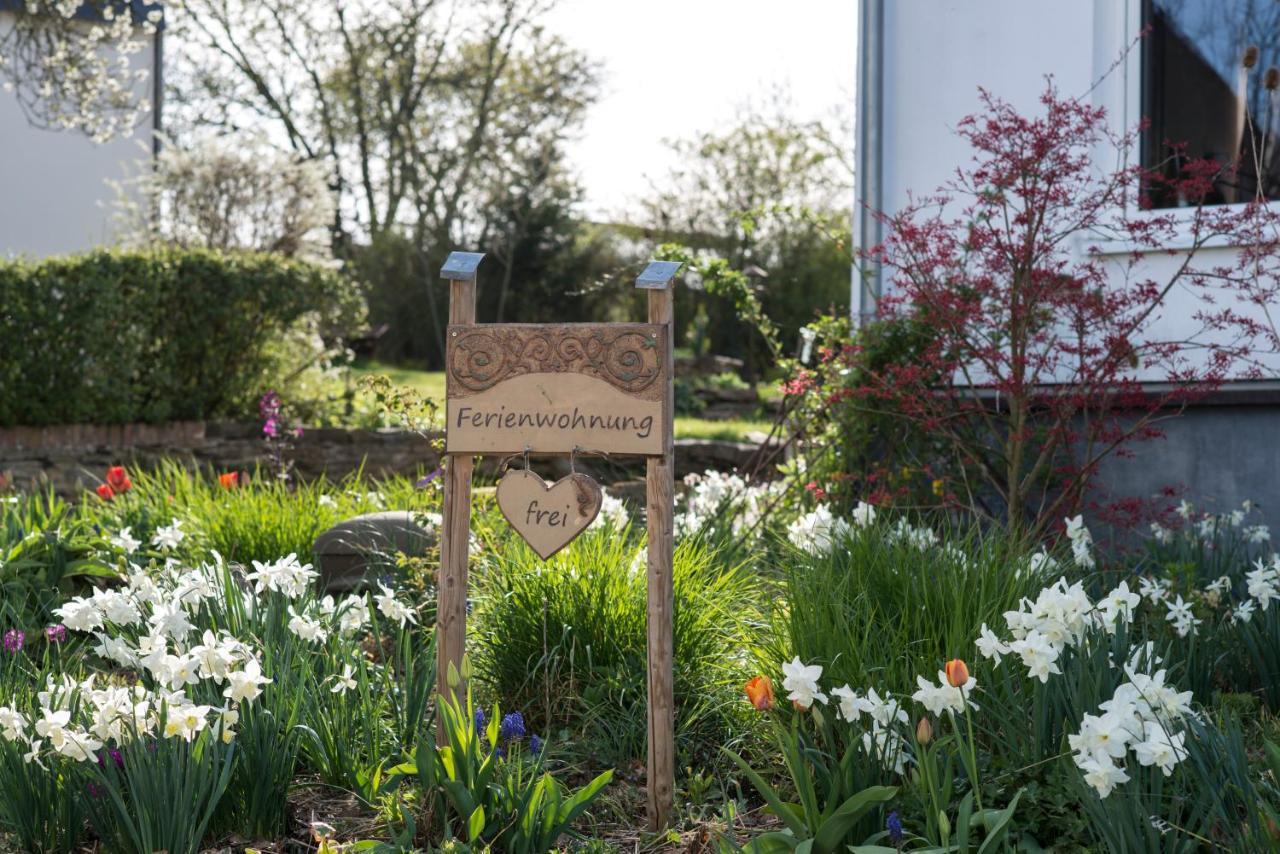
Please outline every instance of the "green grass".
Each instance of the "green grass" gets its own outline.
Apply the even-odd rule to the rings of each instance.
[[[423,396],[442,402],[445,396],[445,377],[443,372],[395,366],[374,360],[359,360],[352,369],[357,377],[376,374],[385,374],[393,383],[411,388]],[[675,438],[688,438],[735,441],[745,441],[749,433],[755,432],[767,434],[773,424],[766,420],[711,420],[692,417],[676,417],[675,422]],[[776,383],[769,384],[776,389]]]

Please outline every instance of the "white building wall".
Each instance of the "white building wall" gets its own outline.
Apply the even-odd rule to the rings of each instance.
[[[116,194],[107,182],[138,174],[150,158],[153,137],[151,114],[144,115],[131,137],[120,137],[102,145],[77,132],[45,130],[31,126],[15,95],[0,90],[0,257],[18,256],[37,257],[80,251],[113,241],[111,203]],[[154,43],[132,58],[137,67],[153,69]],[[0,33],[13,26],[12,14],[0,12]]]
[[[932,194],[973,157],[966,143],[954,133],[960,118],[981,111],[980,87],[1027,113],[1036,114],[1049,75],[1062,94],[1083,97],[1104,108],[1115,128],[1132,129],[1141,118],[1141,46],[1132,44],[1141,28],[1141,0],[882,0],[882,100],[878,200],[863,188],[858,200],[890,213],[903,209],[911,198]],[[1160,312],[1154,333],[1164,340],[1181,340],[1201,329],[1193,314],[1204,305],[1198,295],[1180,287],[1170,294]],[[1153,256],[1145,269],[1157,280],[1180,259]],[[1201,267],[1223,262],[1229,248],[1201,252]],[[1115,150],[1106,148],[1097,151],[1099,169],[1115,169]],[[1121,266],[1131,247],[1119,243],[1105,248]],[[875,310],[864,303],[865,291],[853,287],[855,313]],[[1268,375],[1280,378],[1280,357],[1267,357]],[[1218,309],[1232,302],[1229,296],[1220,293]],[[1166,377],[1150,373],[1140,379],[1158,382]],[[1245,304],[1235,303],[1242,311],[1257,313]]]

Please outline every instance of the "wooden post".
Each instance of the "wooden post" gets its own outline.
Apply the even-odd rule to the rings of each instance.
[[[674,411],[673,384],[669,383],[665,391],[663,455],[647,459],[647,518],[648,534],[647,557],[648,606],[647,610],[648,716],[647,812],[650,831],[658,832],[668,826],[673,806],[675,769],[673,655],[674,452],[673,419]],[[637,280],[637,287],[648,288],[648,322],[666,326],[664,358],[674,374],[673,343],[674,311],[671,281],[681,264],[672,262],[651,262]]]
[[[449,698],[448,672],[450,664],[460,671],[465,648],[468,587],[468,559],[470,535],[471,485],[474,463],[474,456],[458,454],[447,456],[444,486],[443,521],[441,536],[441,563],[437,583],[437,641],[438,693]],[[452,252],[441,271],[441,276],[450,282],[449,324],[475,324],[475,287],[477,267],[484,256],[480,253]],[[459,696],[466,689],[460,687]]]

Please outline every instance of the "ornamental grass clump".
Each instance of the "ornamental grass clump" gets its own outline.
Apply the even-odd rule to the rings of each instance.
[[[830,675],[853,684],[875,684],[900,692],[910,690],[918,673],[931,671],[957,651],[966,648],[983,623],[995,623],[1002,613],[1033,592],[1056,561],[1050,555],[1029,553],[997,533],[983,533],[970,529],[937,533],[930,526],[892,518],[863,503],[848,516],[839,516],[824,504],[793,522],[788,531],[789,544],[780,559],[782,593],[772,610],[770,626],[756,655],[765,672],[779,672],[782,663],[794,657],[821,663]]]
[[[505,705],[522,709],[530,725],[542,732],[567,731],[593,759],[614,764],[644,756],[646,732],[646,561],[644,547],[632,528],[592,528],[547,562],[542,561],[522,543],[512,542],[488,553],[485,569],[476,574],[474,632],[476,673]],[[718,757],[720,746],[738,737],[742,712],[737,699],[737,669],[757,624],[761,582],[746,566],[725,556],[699,537],[680,541],[674,555],[674,666],[678,747],[688,756]]]

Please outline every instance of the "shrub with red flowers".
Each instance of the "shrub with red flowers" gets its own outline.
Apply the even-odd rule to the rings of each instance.
[[[1141,202],[1157,178],[1128,162],[1137,135],[1110,132],[1103,109],[1059,94],[1050,83],[1041,98],[1042,114],[1029,117],[984,91],[984,112],[964,118],[956,129],[975,154],[946,187],[894,214],[877,213],[887,238],[865,254],[882,268],[886,295],[879,306],[881,323],[919,330],[908,358],[886,361],[874,370],[859,369],[867,351],[858,342],[823,353],[830,373],[854,378],[840,387],[822,389],[827,405],[840,404],[891,417],[929,440],[941,495],[977,513],[1003,519],[1011,529],[1036,536],[1086,504],[1098,466],[1108,455],[1125,453],[1134,442],[1161,436],[1159,423],[1233,376],[1250,375],[1257,349],[1269,349],[1268,330],[1250,310],[1274,298],[1278,218],[1261,204],[1154,212]],[[1195,204],[1232,175],[1230,165],[1197,161],[1181,171],[1175,194]],[[1197,306],[1165,323],[1174,291]],[[1099,172],[1097,152],[1114,149],[1118,169]],[[1236,252],[1203,252],[1214,246],[1244,247]]]

